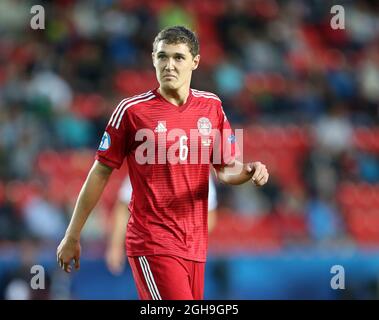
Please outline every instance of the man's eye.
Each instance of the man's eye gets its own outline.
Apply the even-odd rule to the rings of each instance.
[[[181,60],[185,59],[181,56],[176,57],[177,60]]]

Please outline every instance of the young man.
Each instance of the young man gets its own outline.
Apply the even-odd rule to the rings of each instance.
[[[124,180],[118,194],[118,198],[115,204],[112,214],[112,220],[107,247],[106,249],[105,258],[107,266],[110,272],[115,275],[119,275],[123,270],[125,263],[125,233],[130,214],[128,207],[132,197],[132,191],[133,191],[129,176],[127,176]],[[217,217],[217,206],[218,204],[215,184],[211,175],[210,174],[209,179],[208,208],[208,234],[212,231],[215,225]]]
[[[85,222],[101,195],[114,168],[119,168],[126,157],[134,193],[130,208],[131,213],[126,234],[126,244],[129,263],[132,269],[140,299],[203,299],[204,268],[207,248],[207,208],[209,161],[213,165],[218,180],[225,184],[237,185],[251,180],[256,186],[263,186],[267,181],[269,176],[265,166],[261,162],[242,163],[236,160],[235,136],[230,133],[230,125],[223,111],[220,99],[214,94],[196,90],[190,88],[192,72],[198,67],[200,59],[198,40],[192,32],[183,27],[171,27],[161,31],[154,40],[152,56],[159,88],[131,98],[122,100],[113,113],[107,126],[93,165],[79,195],[69,226],[57,250],[58,264],[67,272],[71,272],[73,259],[77,270],[80,265],[80,234]]]

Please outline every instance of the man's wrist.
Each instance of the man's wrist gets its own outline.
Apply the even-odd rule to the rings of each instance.
[[[79,242],[80,240],[80,234],[74,234],[70,232],[66,232],[65,236],[68,241]]]

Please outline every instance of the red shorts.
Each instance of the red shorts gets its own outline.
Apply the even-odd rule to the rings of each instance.
[[[129,263],[131,267],[136,285],[139,297],[142,300],[199,300],[203,299],[204,283],[204,277],[205,263],[187,260],[176,256],[156,255],[152,256],[128,257]]]

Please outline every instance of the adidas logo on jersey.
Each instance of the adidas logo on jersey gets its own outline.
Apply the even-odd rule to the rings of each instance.
[[[157,126],[154,130],[154,132],[158,133],[162,133],[167,132],[166,123],[166,121],[158,121],[158,125]]]

